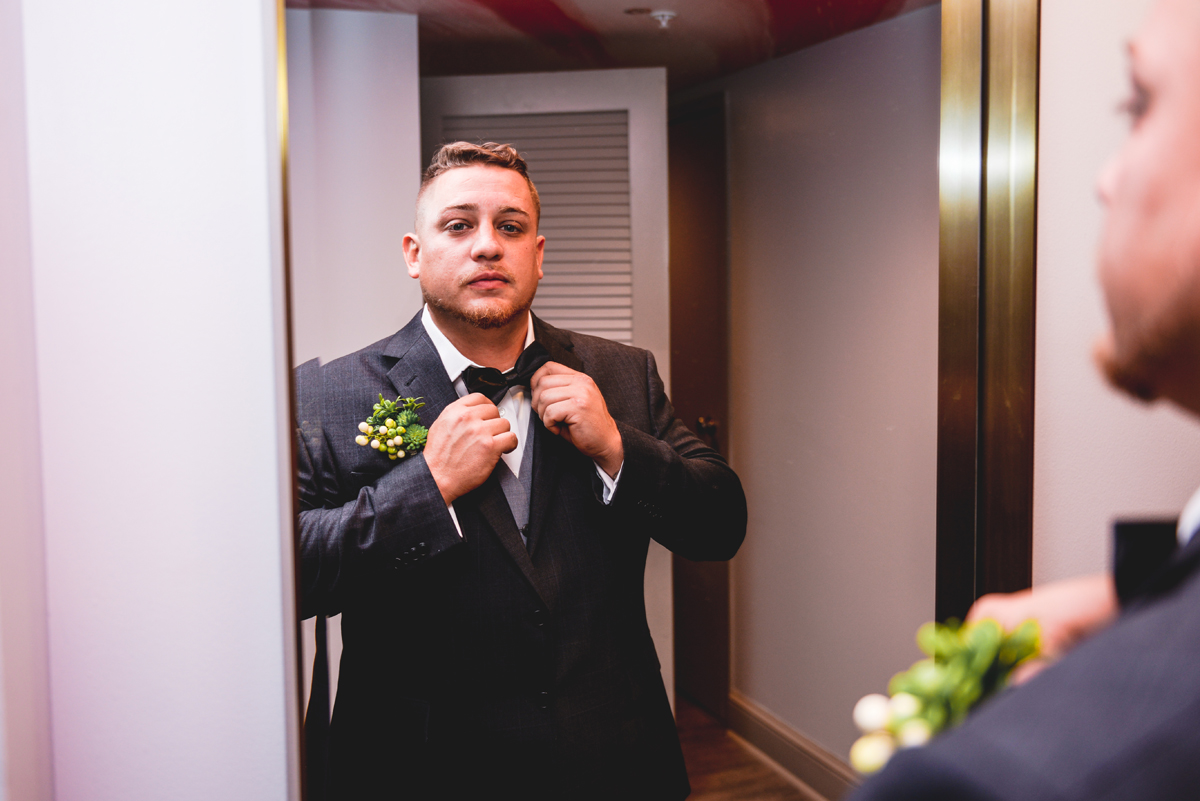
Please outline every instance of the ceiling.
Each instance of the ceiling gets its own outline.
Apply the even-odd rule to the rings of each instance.
[[[430,76],[627,67],[667,66],[670,89],[684,88],[932,4],[935,0],[624,0],[286,0],[290,8],[333,8],[418,14],[421,75]],[[677,14],[664,29],[650,11],[671,10]]]

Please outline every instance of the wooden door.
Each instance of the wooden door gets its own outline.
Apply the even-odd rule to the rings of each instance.
[[[673,372],[672,397],[679,418],[723,453],[727,453],[728,385],[728,266],[724,95],[715,95],[671,110],[668,127],[669,179],[671,355]],[[726,725],[730,680],[729,564],[725,562],[695,562],[673,556],[673,590],[675,617],[676,690]]]

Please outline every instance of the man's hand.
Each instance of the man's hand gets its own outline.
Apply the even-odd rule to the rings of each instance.
[[[563,437],[582,453],[590,458],[611,477],[615,478],[624,460],[623,445],[615,422],[608,412],[606,404],[598,388],[590,377],[554,362],[548,362],[535,373],[531,381],[532,407],[548,430]]]
[[[1118,602],[1112,578],[1107,573],[1059,581],[1011,594],[989,594],[978,599],[967,614],[968,622],[992,617],[1006,629],[1012,629],[1029,619],[1037,619],[1041,629],[1041,657],[1022,665],[1012,676],[1012,683],[1017,684],[1026,681],[1051,662],[1061,657],[1082,641],[1106,626],[1117,616]]]
[[[498,407],[482,394],[472,393],[447,406],[429,429],[424,454],[427,465],[447,505],[482,484],[491,473],[502,454],[515,450],[518,438],[510,429],[509,421],[499,416]]]

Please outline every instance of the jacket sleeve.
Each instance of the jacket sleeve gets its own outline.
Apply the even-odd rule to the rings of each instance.
[[[339,614],[365,578],[391,573],[401,581],[405,572],[461,543],[461,538],[421,453],[398,462],[377,476],[361,476],[359,489],[340,485],[344,479],[322,425],[320,370],[313,362],[296,369],[297,421],[297,471],[301,617]]]
[[[744,539],[747,521],[746,499],[739,479],[720,454],[706,445],[676,417],[651,353],[645,353],[645,383],[650,420],[650,432],[618,419],[617,423],[626,455],[620,481],[612,500],[613,511],[650,532],[652,537],[670,550],[692,560],[724,560],[732,558]]]

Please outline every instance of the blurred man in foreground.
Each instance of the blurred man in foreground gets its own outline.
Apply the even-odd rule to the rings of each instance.
[[[1186,507],[1178,528],[1179,547],[1155,549],[1152,536],[1134,536],[1119,545],[1116,579],[1107,575],[1075,579],[1008,596],[985,596],[972,609],[970,618],[995,617],[1010,627],[1033,616],[1043,625],[1045,659],[1016,678],[1029,683],[978,710],[963,726],[925,747],[897,754],[887,769],[854,794],[854,801],[913,799],[964,799],[971,801],[1106,799],[1191,799],[1200,797],[1200,536],[1200,491]],[[1113,385],[1143,400],[1166,399],[1200,417],[1200,0],[1161,0],[1131,47],[1131,137],[1100,177],[1099,194],[1108,212],[1099,255],[1099,268],[1112,328],[1097,348],[1097,361]]]

